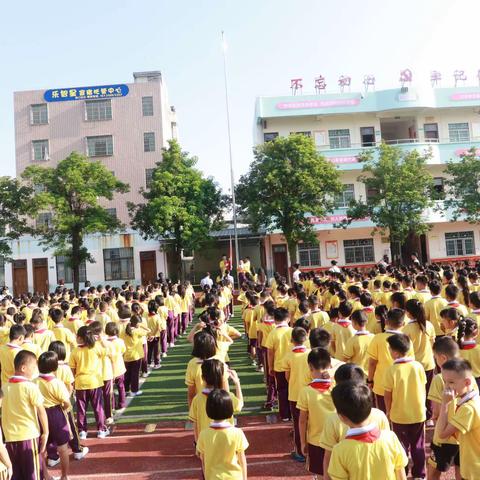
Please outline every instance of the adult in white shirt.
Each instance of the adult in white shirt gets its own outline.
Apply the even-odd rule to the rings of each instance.
[[[341,273],[341,271],[339,267],[337,265],[337,261],[333,260],[331,262],[332,267],[329,270],[330,273]]]
[[[292,275],[293,281],[294,283],[298,283],[300,280],[300,276],[301,272],[299,268],[301,266],[297,263],[293,265],[294,270]]]
[[[200,281],[200,285],[202,289],[207,285],[210,287],[214,286],[213,285],[213,281],[210,276],[210,272],[207,272],[206,276]]]

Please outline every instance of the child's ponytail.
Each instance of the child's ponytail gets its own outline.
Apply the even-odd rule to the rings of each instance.
[[[375,309],[375,316],[379,318],[381,327],[381,331],[384,332],[386,324],[387,318],[388,309],[387,306],[382,304],[383,305],[378,305]]]
[[[458,329],[457,330],[457,342],[460,348],[461,348],[464,340],[466,329],[466,320],[465,318],[462,314],[459,319],[457,325]]]
[[[80,327],[77,333],[77,337],[81,339],[83,344],[84,345],[89,348],[93,348],[95,346],[96,340],[93,332],[87,326],[83,326],[81,327]]]
[[[141,317],[138,315],[134,315],[130,318],[130,322],[127,325],[125,329],[125,333],[132,338],[134,329],[141,323]]]
[[[406,302],[405,308],[408,313],[415,319],[418,325],[422,332],[426,332],[426,317],[424,307],[420,301],[416,299],[411,299]]]
[[[478,325],[476,321],[469,317],[463,317],[462,315],[458,323],[457,337],[457,341],[461,349],[462,344],[465,340],[469,340],[473,338],[477,332],[478,328]]]

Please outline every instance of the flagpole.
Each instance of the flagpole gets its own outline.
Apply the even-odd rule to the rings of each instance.
[[[237,225],[236,211],[235,188],[235,182],[233,166],[230,120],[228,86],[227,66],[226,51],[226,45],[224,32],[223,29],[221,33],[222,41],[224,76],[225,99],[226,107],[226,115],[228,136],[229,150],[230,173],[231,181],[232,210],[234,231],[235,248],[237,279],[238,284],[239,282],[238,266],[240,261]],[[238,285],[239,289],[240,285]]]

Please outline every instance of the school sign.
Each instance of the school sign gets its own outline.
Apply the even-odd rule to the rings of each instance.
[[[116,84],[114,85],[93,86],[83,87],[65,88],[51,89],[44,92],[44,98],[46,102],[70,101],[75,100],[102,99],[107,98],[122,97],[126,96],[129,92],[128,86],[124,84]]]

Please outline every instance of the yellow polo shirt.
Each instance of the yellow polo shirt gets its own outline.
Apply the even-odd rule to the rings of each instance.
[[[21,347],[22,350],[26,350],[31,352],[34,353],[37,358],[38,359],[43,352],[42,351],[39,345],[29,340],[25,340]]]
[[[101,345],[97,344],[91,348],[84,346],[78,346],[72,351],[69,364],[74,373],[75,379],[75,390],[86,390],[95,389],[103,386],[103,365],[102,361],[107,352]]]
[[[68,388],[74,385],[74,378],[73,373],[71,369],[67,363],[63,362],[59,362],[58,367],[58,368],[55,373],[56,377],[63,382],[63,384]]]
[[[305,347],[296,348],[292,347],[290,351],[285,354],[283,361],[283,365],[284,371],[290,373],[288,384],[288,401],[297,402],[298,396],[301,389],[309,384],[311,380],[311,376],[308,361],[308,355],[311,350]]]
[[[395,363],[386,370],[384,384],[385,391],[392,392],[392,401],[390,413],[390,418],[394,423],[403,424],[412,424],[426,421],[426,409],[425,405],[426,397],[425,390],[426,378],[425,371],[421,363],[414,360],[410,360],[403,363]]]
[[[473,376],[477,378],[480,377],[480,345],[476,344],[474,348],[468,349],[470,348],[465,348],[465,344],[460,350],[460,356],[471,364],[472,368],[472,372]]]
[[[347,341],[352,337],[353,337],[356,331],[351,324],[351,321],[346,323],[337,323],[333,325],[332,332],[332,342],[335,342],[335,347],[334,356],[338,359],[343,361],[344,357],[344,353]]]
[[[241,466],[238,460],[237,454],[246,450],[249,445],[244,433],[240,428],[233,427],[219,429],[207,428],[200,433],[197,444],[197,451],[203,455],[204,467],[204,475],[207,480],[243,480],[243,475]]]
[[[70,356],[71,350],[77,346],[76,339],[76,335],[72,331],[72,330],[66,327],[61,323],[59,323],[53,327],[53,333],[57,341],[61,341],[64,345],[66,350],[66,360],[68,363]]]
[[[139,328],[134,328],[131,336],[126,334],[126,331],[123,331],[120,336],[123,340],[125,344],[126,350],[124,356],[124,361],[129,362],[136,361],[144,357],[143,340],[147,335],[147,331]]]
[[[14,442],[35,439],[40,436],[39,424],[37,416],[37,407],[43,407],[44,399],[37,385],[30,381],[21,377],[17,383],[13,377],[6,383],[2,385],[5,395],[2,408],[2,428],[6,442]]]
[[[63,325],[67,328],[76,336],[77,332],[78,332],[79,328],[85,325],[83,321],[80,318],[76,317],[69,317],[63,320]]]
[[[126,350],[125,344],[123,340],[117,337],[111,337],[106,340],[110,343],[111,347],[110,353],[113,371],[113,377],[114,379],[122,375],[126,372],[125,362],[123,356]]]
[[[201,368],[202,362],[204,361],[198,358],[194,357],[188,362],[185,377],[185,383],[187,386],[191,386],[195,385],[197,394],[201,392],[205,388],[205,384],[202,377]],[[224,364],[224,383],[225,385],[224,389],[229,390],[228,377],[228,367]],[[216,354],[212,359],[219,359]]]
[[[328,313],[324,311],[319,310],[317,311],[312,311],[308,316],[309,321],[310,319],[310,329],[325,327],[323,326],[328,323],[330,320]]]
[[[162,330],[164,330],[162,320],[159,314],[150,314],[150,312],[147,316],[147,325],[150,330],[149,336],[158,338],[159,337]]]
[[[336,412],[327,416],[325,421],[323,430],[320,439],[320,446],[326,450],[331,451],[335,445],[345,438],[347,432],[349,427],[341,421],[337,413]],[[368,420],[368,424],[375,423],[380,430],[390,430],[390,424],[388,419],[381,409],[372,408]]]
[[[460,472],[463,479],[468,480],[478,479],[480,474],[480,400],[477,393],[475,397],[459,406],[449,421],[449,423],[459,430],[458,438],[460,449]]]
[[[432,346],[435,340],[436,332],[435,334],[435,329],[432,323],[428,321],[426,323],[426,330],[422,332],[417,322],[413,321],[406,324],[403,329],[403,333],[409,337],[412,343],[415,357],[415,360],[421,363],[426,371],[435,369],[435,364]]]
[[[368,443],[352,439],[344,439],[333,448],[328,473],[332,480],[364,480],[369,479],[396,480],[396,475],[395,471],[404,468],[408,463],[408,459],[403,448],[394,432],[381,430],[379,439],[371,443]]]
[[[10,377],[12,377],[15,373],[14,360],[18,352],[23,348],[17,345],[8,343],[8,344],[0,346],[0,360],[1,378],[1,382],[2,386],[7,384]]]
[[[268,335],[265,345],[266,349],[274,351],[274,360],[273,371],[280,372],[284,371],[283,360],[285,355],[291,346],[291,336],[292,328],[284,324],[277,324]]]
[[[432,323],[434,327],[436,335],[443,335],[443,332],[441,328],[441,321],[440,312],[447,307],[448,302],[441,296],[433,296],[430,300],[426,301],[424,305],[426,319]]]
[[[346,343],[344,351],[343,360],[346,362],[358,365],[363,369],[365,373],[368,373],[368,364],[369,358],[367,354],[368,348],[374,337],[374,334],[368,332],[364,334],[360,334],[356,332],[353,337],[349,338]]]
[[[320,446],[321,434],[324,427],[324,423],[327,416],[336,411],[331,397],[331,385],[328,390],[324,391],[319,390],[310,385],[304,387],[300,390],[297,402],[297,408],[301,411],[308,412],[307,437],[307,442],[312,445],[316,446]]]
[[[426,290],[416,290],[413,296],[413,298],[417,299],[418,301],[424,305],[428,301],[432,298],[432,296],[429,290],[425,289]]]
[[[33,338],[33,342],[39,346],[42,352],[42,353],[48,351],[49,346],[52,342],[56,340],[55,336],[52,331],[46,328],[42,328],[34,332]]]
[[[41,375],[36,381],[40,391],[44,399],[44,407],[48,408],[61,405],[65,402],[69,402],[70,395],[64,383],[53,374]]]

